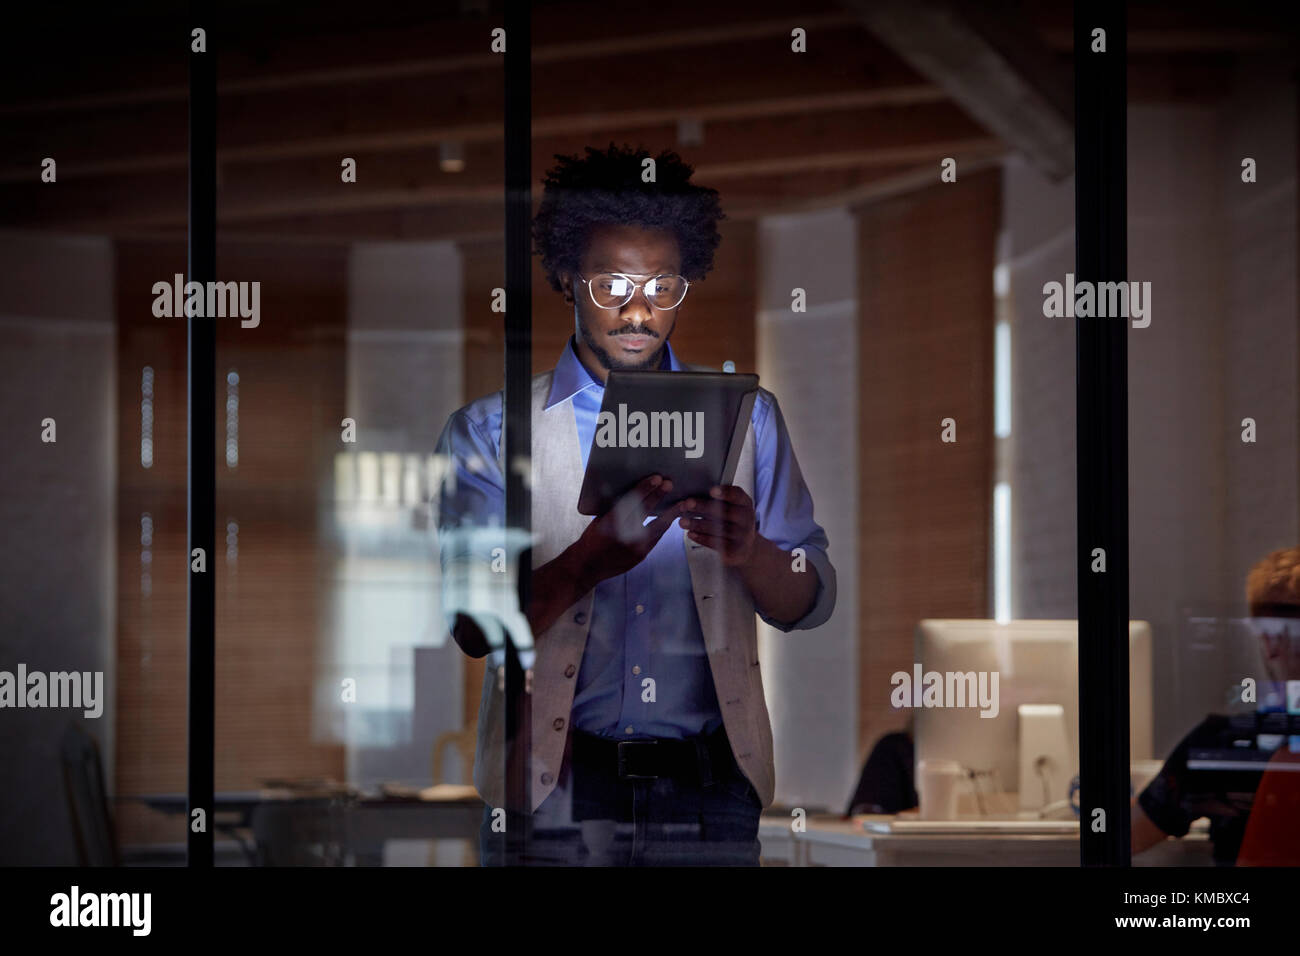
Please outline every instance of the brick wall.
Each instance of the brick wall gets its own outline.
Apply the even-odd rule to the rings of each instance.
[[[1000,212],[1000,170],[992,169],[951,184],[942,184],[858,208],[860,429],[858,450],[860,473],[859,523],[860,695],[858,738],[864,754],[882,734],[906,725],[906,713],[892,710],[889,700],[891,673],[912,667],[914,625],[925,617],[988,618],[988,565],[993,463],[992,378],[994,307],[992,277]],[[941,443],[941,419],[955,418],[957,442]]]

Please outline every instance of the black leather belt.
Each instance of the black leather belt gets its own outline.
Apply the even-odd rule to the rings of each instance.
[[[724,728],[720,727],[713,734],[683,739],[656,738],[645,740],[617,740],[576,730],[572,733],[572,759],[576,763],[612,773],[625,780],[669,778],[694,780],[706,786],[737,772],[734,758]]]

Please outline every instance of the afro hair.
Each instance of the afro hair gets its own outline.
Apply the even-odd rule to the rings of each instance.
[[[717,191],[689,183],[694,170],[673,151],[665,151],[653,157],[645,148],[617,147],[612,143],[605,151],[587,147],[585,157],[556,155],[558,162],[546,175],[541,203],[533,224],[534,245],[550,284],[558,291],[562,291],[561,275],[576,272],[592,227],[603,224],[633,225],[649,229],[667,229],[674,233],[680,248],[682,274],[689,280],[701,279],[712,269],[714,253],[720,241],[717,224],[723,217]],[[645,160],[653,158],[654,181],[644,182]]]

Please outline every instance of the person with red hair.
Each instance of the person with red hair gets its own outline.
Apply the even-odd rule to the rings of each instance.
[[[1194,820],[1207,815],[1217,865],[1300,865],[1300,547],[1272,551],[1252,568],[1246,580],[1246,594],[1251,629],[1258,639],[1266,677],[1257,688],[1257,713],[1226,716],[1212,713],[1179,744],[1157,775],[1136,799],[1132,809],[1132,851],[1135,855],[1171,836],[1185,836]],[[1197,752],[1235,750],[1245,756],[1253,751],[1272,751],[1256,770],[1230,771],[1189,769],[1189,759],[1195,764]]]

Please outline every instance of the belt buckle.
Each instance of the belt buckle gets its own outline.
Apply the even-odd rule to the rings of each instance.
[[[625,741],[617,741],[617,771],[620,779],[644,779],[649,780],[658,779],[657,775],[632,774],[627,771],[627,755],[630,751],[626,748],[637,745],[644,746],[654,746],[658,741]]]

